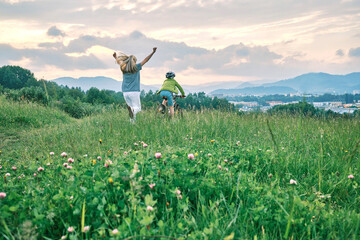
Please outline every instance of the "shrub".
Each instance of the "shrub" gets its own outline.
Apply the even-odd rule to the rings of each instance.
[[[99,104],[95,105],[90,104],[90,103],[83,102],[82,103],[80,99],[76,99],[76,100],[69,96],[65,96],[60,102],[57,102],[56,106],[67,113],[71,116],[78,119],[83,117],[92,115],[93,114],[99,113],[105,110],[104,106]],[[110,107],[112,106],[111,104]]]
[[[33,86],[31,87],[26,87],[22,88],[19,90],[11,90],[7,91],[6,95],[7,99],[10,99],[14,101],[22,101],[26,100],[27,101],[39,103],[45,105],[49,102],[44,91],[41,87],[37,87]]]
[[[271,114],[278,113],[283,113],[283,112],[295,115],[300,114],[304,115],[305,116],[315,116],[318,111],[314,106],[306,102],[302,102],[293,104],[279,105],[275,106],[267,111]]]

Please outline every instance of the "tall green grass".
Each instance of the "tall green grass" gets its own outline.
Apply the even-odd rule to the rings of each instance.
[[[15,102],[6,100],[4,96],[0,96],[0,128],[3,130],[15,129],[19,130],[19,128],[23,130],[24,129],[39,128],[52,124],[66,123],[73,122],[73,119],[63,112],[57,109],[53,108],[49,108],[35,103],[29,102]]]
[[[5,147],[0,156],[1,176],[8,172],[12,174],[0,187],[0,191],[9,192],[9,197],[0,200],[0,208],[7,230],[0,231],[5,236],[20,234],[26,221],[32,222],[30,229],[37,229],[38,235],[56,239],[62,236],[85,238],[106,238],[121,239],[138,235],[165,236],[193,239],[290,239],[355,239],[359,237],[359,214],[360,200],[358,192],[359,147],[360,125],[357,119],[338,119],[324,120],[299,116],[255,114],[243,115],[217,111],[185,112],[183,119],[166,120],[157,118],[152,110],[139,113],[135,126],[130,124],[126,110],[115,109],[95,116],[76,121],[69,119],[58,121],[53,119],[47,114],[35,116],[36,121],[47,123],[22,133],[17,142]],[[75,158],[73,169],[68,170],[62,166],[69,156]],[[90,225],[90,231],[86,233],[79,232],[84,225]],[[103,166],[107,158],[114,163],[108,168]],[[76,232],[67,233],[68,226],[75,226]],[[36,172],[39,166],[44,166],[45,172]],[[163,154],[159,160],[154,157],[156,152]],[[59,157],[61,152],[67,152],[67,158]],[[297,185],[289,184],[290,179],[297,180]],[[26,181],[16,178],[23,173]],[[195,159],[188,159],[188,154],[195,154]],[[118,229],[121,233],[114,235],[112,229]],[[150,183],[156,183],[154,190],[149,187]],[[136,163],[140,172],[133,172]],[[151,206],[156,210],[148,211],[146,206]],[[11,166],[18,166],[15,172],[11,170]],[[181,190],[181,199],[176,191]],[[351,173],[355,179],[347,178]],[[144,149],[142,142],[149,146]],[[50,157],[49,152],[56,152]]]

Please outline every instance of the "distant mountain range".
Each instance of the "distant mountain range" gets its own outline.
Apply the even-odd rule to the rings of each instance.
[[[244,82],[235,81],[231,82],[221,82],[198,85],[182,85],[187,95],[190,92],[202,92],[209,93],[212,95],[260,95],[279,94],[302,93],[312,93],[316,94],[331,93],[335,93],[339,94],[346,93],[351,93],[355,90],[360,90],[360,72],[356,72],[345,75],[333,75],[325,73],[310,73],[301,75],[294,78],[273,82],[263,83],[266,81]],[[99,76],[97,77],[82,77],[78,78],[64,77],[51,80],[60,85],[71,87],[80,87],[82,90],[86,91],[93,87],[100,89],[106,89],[116,91],[121,91],[122,82],[108,77]],[[150,90],[155,91],[159,89],[161,85],[147,85],[141,84],[141,90],[149,91]]]
[[[294,78],[279,81],[271,83],[266,83],[259,86],[254,86],[250,83],[243,83],[237,87],[232,89],[218,89],[211,92],[210,94],[215,95],[254,95],[279,94],[302,93],[311,93],[316,94],[333,93],[340,94],[347,93],[351,93],[355,90],[360,90],[360,72],[356,72],[345,75],[333,75],[325,73],[310,73],[301,75]]]

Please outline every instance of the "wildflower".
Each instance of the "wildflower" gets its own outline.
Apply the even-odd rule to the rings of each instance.
[[[105,161],[104,167],[109,167],[112,163],[112,161],[110,160],[106,160],[106,163]]]
[[[134,146],[138,146],[138,142],[137,144],[135,141]]]
[[[195,153],[195,156],[198,156],[198,153]]]
[[[96,163],[96,160],[94,158],[92,161],[93,165],[97,164]]]
[[[64,163],[63,166],[66,167],[68,166],[68,163]]]
[[[211,143],[214,143],[216,141],[213,139],[212,138]]]
[[[147,206],[147,210],[149,211],[153,211],[153,207],[151,206]]]
[[[153,184],[149,184],[149,186],[152,190],[156,184],[154,182]]]
[[[130,178],[136,177],[134,176],[139,172],[140,172],[137,162],[136,164],[135,162],[134,167],[132,173],[130,176]]]
[[[218,167],[221,171],[222,168],[221,165],[218,165]]]
[[[66,236],[62,236],[61,239],[61,240],[65,240],[66,238]]]
[[[103,159],[99,156],[98,155],[97,160],[101,160]]]
[[[109,183],[113,184],[113,179],[111,177],[108,179]]]
[[[72,166],[68,165],[67,168],[68,169],[72,169]]]
[[[54,155],[54,152],[52,152],[48,153],[52,156]]]
[[[73,232],[74,230],[74,228],[72,227],[68,227],[67,231],[69,232]]]
[[[210,153],[208,153],[208,156],[212,156],[212,154]]]
[[[102,144],[102,139],[99,139],[99,143]]]
[[[225,168],[226,171],[229,171],[228,168]]]
[[[140,172],[139,168],[137,163],[135,162],[134,166],[133,173],[137,173]]]
[[[158,159],[161,158],[161,153],[155,153],[155,157]]]
[[[183,198],[182,195],[178,195],[178,199],[182,199]]]
[[[74,159],[70,158],[68,160],[69,163],[73,163],[74,161]]]
[[[290,180],[290,184],[294,184],[297,185],[297,181],[296,181],[292,179]]]
[[[84,155],[82,156],[84,157],[88,157],[88,155],[86,154]]]
[[[0,198],[2,198],[2,199],[6,197],[6,193],[4,192],[0,192]]]
[[[10,176],[10,173],[6,173],[5,176]]]
[[[353,179],[355,177],[352,175],[348,175],[349,180],[350,179]]]
[[[49,166],[52,164],[48,163],[45,165]]]
[[[14,165],[12,168],[12,170],[16,170],[17,169]]]
[[[148,147],[148,146],[145,142],[143,145],[144,148]]]
[[[194,138],[190,137],[190,141],[191,140]]]
[[[181,193],[181,192],[178,188],[176,192],[179,196]]]
[[[39,167],[38,170],[40,172],[44,170],[44,168],[43,167]]]
[[[33,174],[35,178],[37,175],[36,173]]]
[[[62,157],[66,157],[67,155],[67,153],[66,152],[62,152],[61,155]]]
[[[190,160],[194,159],[194,154],[188,154],[188,159],[190,159]]]
[[[72,200],[73,198],[73,196],[70,196],[69,199]]]
[[[0,169],[2,169],[2,166],[0,166]]]
[[[240,143],[240,141],[238,141],[237,140],[236,145],[239,145]]]
[[[138,180],[141,181],[143,180],[143,177],[141,175]]]
[[[84,232],[88,232],[90,228],[90,226],[84,226],[83,231]]]
[[[126,151],[125,150],[124,155],[127,155],[129,153]]]
[[[227,163],[229,161],[226,159],[224,159],[224,162]]]
[[[21,176],[19,176],[18,179],[21,179]]]
[[[120,232],[116,229],[114,229],[113,231],[112,229],[112,234],[118,234]]]

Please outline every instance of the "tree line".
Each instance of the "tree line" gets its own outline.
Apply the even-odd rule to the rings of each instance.
[[[59,86],[56,82],[47,81],[43,79],[37,80],[34,75],[30,70],[22,68],[18,66],[4,66],[0,68],[0,93],[6,96],[6,98],[16,101],[24,101],[35,102],[40,104],[59,108],[71,115],[72,117],[79,118],[103,111],[105,109],[110,108],[125,107],[126,104],[122,92],[117,92],[110,90],[100,90],[96,88],[92,88],[85,92],[80,88],[70,88],[66,86]],[[229,103],[228,100],[216,97],[212,98],[207,96],[202,92],[199,93],[189,94],[185,99],[176,99],[180,106],[185,109],[198,111],[204,109],[216,109],[230,111],[235,111],[234,105]],[[153,91],[146,92],[142,91],[141,96],[142,108],[147,109],[156,107],[162,100],[160,96]]]

